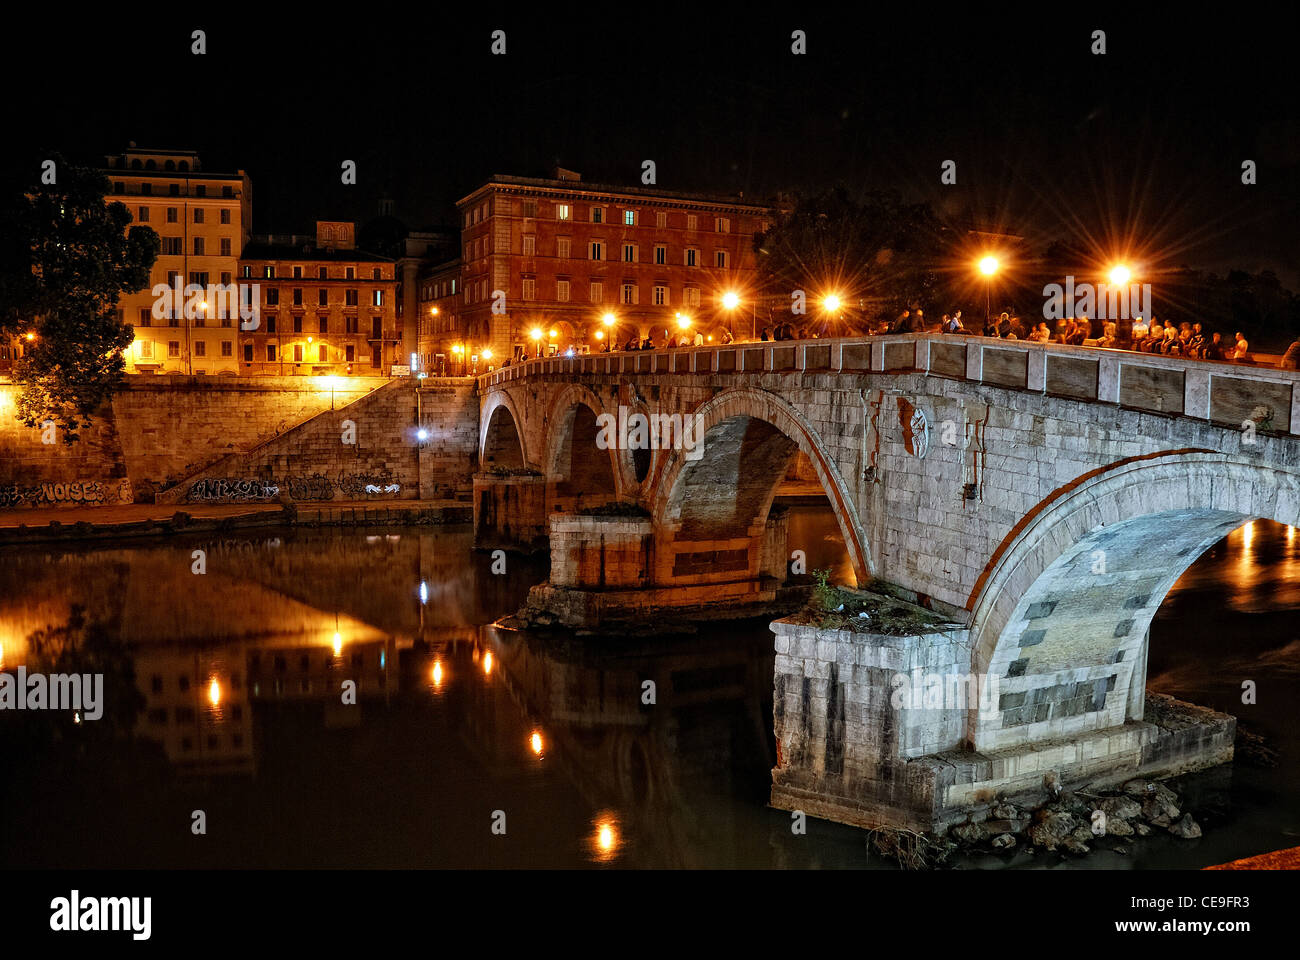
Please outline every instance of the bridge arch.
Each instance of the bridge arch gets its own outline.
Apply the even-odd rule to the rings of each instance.
[[[479,462],[483,470],[494,465],[510,468],[534,469],[535,465],[529,456],[524,425],[510,393],[504,390],[498,390],[489,394],[485,400],[480,414],[480,429]]]
[[[1300,525],[1300,474],[1208,451],[1180,449],[1128,459],[1078,478],[1038,506],[1006,537],[971,596],[972,671],[997,677],[998,709],[968,713],[967,736],[975,750],[994,750],[1116,726],[1142,716],[1146,679],[1147,629],[1169,590],[1195,559],[1230,531],[1254,518]]]
[[[551,401],[544,422],[546,451],[543,470],[553,491],[548,501],[560,497],[621,499],[629,488],[629,465],[626,452],[611,448],[603,450],[596,444],[599,433],[598,418],[607,411],[599,397],[590,389],[580,384],[567,384]]]
[[[826,444],[814,426],[789,402],[765,390],[742,387],[723,391],[691,412],[700,418],[697,436],[703,435],[703,455],[692,461],[685,450],[675,449],[658,467],[652,511],[657,527],[689,530],[692,525],[728,523],[740,530],[766,518],[778,486],[795,451],[802,451],[808,458],[835,513],[858,583],[870,580],[873,567],[869,548],[854,502]]]

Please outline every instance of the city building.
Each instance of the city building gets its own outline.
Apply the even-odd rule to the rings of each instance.
[[[127,373],[235,374],[239,313],[237,301],[208,293],[211,285],[231,286],[251,223],[252,184],[246,172],[218,173],[203,170],[196,151],[140,149],[133,144],[122,155],[108,157],[105,172],[113,186],[108,200],[123,203],[132,213],[134,223],[152,228],[162,240],[147,289],[120,297],[117,307],[119,318],[134,327],[135,339],[124,356]],[[161,301],[153,289],[163,284],[179,293]],[[202,299],[183,294],[184,289],[194,283],[205,290]]]
[[[355,223],[319,221],[316,236],[276,235],[252,238],[239,262],[240,283],[254,286],[261,306],[256,328],[239,331],[238,371],[245,375],[389,375],[405,373],[410,357],[404,355],[396,315],[396,261],[355,248]]]
[[[464,351],[473,358],[491,350],[494,360],[563,350],[597,352],[612,340],[620,346],[633,337],[721,337],[725,328],[739,339],[748,337],[756,321],[754,236],[768,228],[774,213],[769,208],[737,199],[667,191],[652,187],[625,187],[583,183],[578,173],[557,169],[553,180],[496,175],[457,202],[461,222],[462,262],[458,327]]]

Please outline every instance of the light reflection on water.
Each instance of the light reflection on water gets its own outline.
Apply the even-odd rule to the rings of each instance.
[[[131,649],[129,683],[140,704],[98,723],[130,718],[114,741],[95,741],[74,767],[42,751],[11,752],[24,777],[0,778],[0,866],[763,867],[880,867],[857,830],[810,819],[808,836],[792,837],[787,815],[765,807],[774,753],[771,730],[772,644],[764,622],[708,625],[700,636],[631,641],[605,637],[562,643],[484,625],[517,608],[545,565],[512,557],[509,577],[493,576],[462,528],[405,531],[297,530],[257,537],[0,552],[0,656],[6,670],[31,661],[34,632],[68,625],[78,607]],[[1294,531],[1261,521],[1231,535],[1186,572],[1152,626],[1151,686],[1240,715],[1239,678],[1256,677],[1267,697],[1249,719],[1293,752],[1297,745],[1288,705],[1300,699],[1300,642],[1295,631],[1300,565]],[[1233,813],[1196,846],[1156,843],[1118,866],[1195,866],[1285,846],[1300,793],[1291,765],[1277,772],[1233,771]],[[790,522],[790,548],[806,550],[809,570],[831,566],[837,579],[852,576],[834,517],[796,508]],[[194,848],[185,829],[164,830],[200,806],[219,818],[231,843]],[[190,550],[208,549],[208,574],[190,573]],[[646,679],[657,685],[658,706],[641,702]],[[345,680],[356,683],[354,707],[339,695]],[[504,834],[491,832],[495,811],[504,813]],[[978,857],[963,866],[1001,865]]]

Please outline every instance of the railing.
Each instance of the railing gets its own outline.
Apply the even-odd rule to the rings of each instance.
[[[1258,429],[1300,435],[1300,371],[1141,353],[1132,351],[957,335],[903,334],[855,338],[741,343],[531,359],[478,376],[483,389],[528,376],[556,374],[604,374],[885,373],[918,373],[1087,401],[1241,427],[1264,407],[1269,415]]]

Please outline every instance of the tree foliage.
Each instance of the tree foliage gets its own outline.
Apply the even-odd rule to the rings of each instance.
[[[55,183],[41,183],[42,166],[32,162],[33,182],[4,196],[0,217],[0,249],[4,254],[0,273],[0,334],[22,338],[25,350],[13,373],[21,387],[17,417],[31,427],[50,419],[61,426],[64,442],[73,443],[93,412],[112,397],[124,369],[123,351],[133,341],[132,327],[117,318],[115,306],[120,296],[146,288],[161,242],[149,227],[131,226],[132,214],[119,202],[105,203],[111,184],[102,173],[70,164],[51,154]]]

